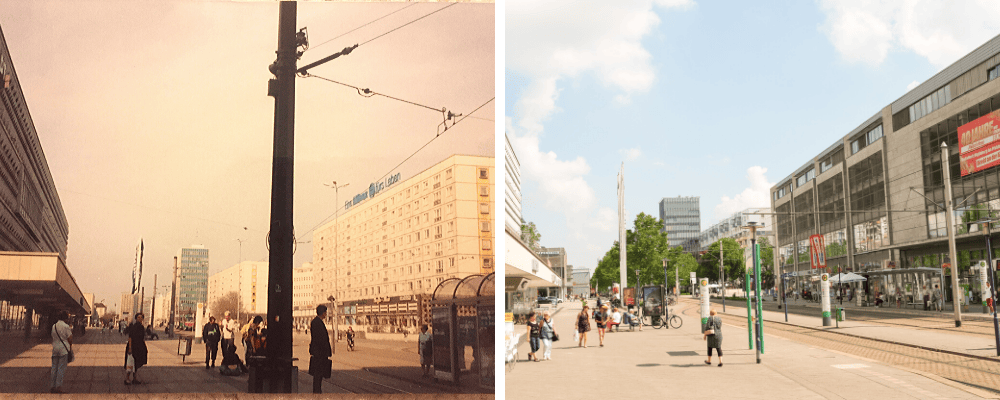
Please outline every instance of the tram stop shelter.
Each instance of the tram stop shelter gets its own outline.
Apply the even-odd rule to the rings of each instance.
[[[79,332],[86,324],[85,315],[90,313],[92,307],[86,300],[75,279],[57,253],[0,252],[0,299],[14,306],[24,307],[24,320],[25,338],[31,337],[33,314],[43,318],[39,320],[41,334],[48,334],[48,329],[57,319],[58,312],[66,311],[74,316],[74,325]]]
[[[932,295],[936,284],[944,298],[948,296],[950,286],[944,277],[942,268],[919,267],[915,268],[885,269],[855,273],[869,279],[863,284],[866,303],[873,304],[876,295],[895,296],[897,292],[901,294],[905,303],[912,306],[918,303],[922,304],[924,294]],[[887,296],[884,301],[891,301]]]
[[[494,378],[495,272],[487,275],[476,274],[463,278],[451,278],[440,283],[434,291],[430,302],[431,308],[432,349],[435,380],[449,381],[457,385],[461,383],[463,374],[478,373],[476,380],[479,386],[491,390],[494,386]],[[470,350],[473,356],[472,364],[466,365],[465,355]]]

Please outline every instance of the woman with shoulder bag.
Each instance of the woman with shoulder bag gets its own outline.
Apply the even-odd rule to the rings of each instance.
[[[558,336],[555,332],[552,326],[551,318],[549,313],[544,313],[542,322],[541,323],[541,329],[542,341],[545,347],[544,353],[542,359],[545,360],[551,360],[551,353],[553,342],[558,340]]]
[[[707,321],[703,330],[704,340],[707,340],[708,358],[705,362],[706,364],[711,365],[712,352],[713,348],[717,350],[719,359],[718,367],[722,367],[722,353],[721,344],[722,340],[721,329],[722,324],[720,318],[716,316],[716,312],[713,308],[710,312],[710,316]]]

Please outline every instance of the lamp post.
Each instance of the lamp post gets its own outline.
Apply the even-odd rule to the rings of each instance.
[[[333,323],[334,333],[334,339],[332,342],[332,354],[335,354],[336,345],[338,332],[336,326],[336,320],[335,318]],[[332,296],[328,296],[327,300],[330,304],[330,309],[334,311],[334,314],[336,314],[335,297]]]
[[[339,213],[340,209],[339,200],[339,188],[348,186],[349,182],[339,186],[337,181],[332,181],[331,184],[323,184],[335,190],[335,204],[336,208],[334,220],[334,226],[335,230],[334,237],[334,245],[333,292],[333,296],[329,296],[329,301],[334,302],[334,296],[340,295],[337,276],[339,272],[338,266],[339,256],[338,248],[339,238]],[[339,339],[339,332],[338,328],[339,318],[335,307],[331,307],[333,312],[334,344],[335,351],[335,344]]]
[[[667,281],[667,268],[668,258],[663,258],[664,278],[664,288],[662,294],[662,300],[664,324],[669,330],[669,324],[665,323],[667,322],[669,317],[669,310],[667,306],[668,303],[666,295]]]
[[[987,277],[990,293],[990,298],[993,303],[992,312],[995,336],[997,356],[1000,356],[1000,323],[998,323],[998,319],[996,311],[997,295],[995,285],[996,285],[995,268],[992,261],[993,255],[991,244],[991,223],[993,222],[990,218],[986,218],[967,224],[971,227],[972,224],[978,223],[982,225],[987,248]]]
[[[756,229],[761,226],[754,221],[750,221],[742,228],[751,230],[751,243],[753,258],[753,272],[754,285],[753,289],[755,294],[756,304],[754,310],[756,321],[754,325],[755,330],[756,350],[756,364],[761,362],[760,353],[761,355],[762,335],[762,300],[760,296],[760,272],[757,261],[756,234]]]

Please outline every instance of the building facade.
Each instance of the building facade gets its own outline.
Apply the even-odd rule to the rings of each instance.
[[[590,284],[591,272],[587,269],[575,269],[572,273],[572,287],[569,293],[570,296],[579,296],[585,298],[589,297],[590,291]]]
[[[244,261],[214,274],[208,279],[208,302],[209,308],[220,298],[232,292],[240,294],[239,298],[241,310],[229,310],[234,318],[239,314],[267,314],[268,296],[267,292],[268,274],[268,262]],[[220,318],[226,310],[209,310],[212,314]],[[296,292],[293,287],[293,297]]]
[[[700,226],[700,197],[683,197],[679,196],[672,198],[663,198],[659,204],[659,215],[664,224],[664,230],[668,235],[668,242],[671,247],[682,246],[685,251],[693,252],[699,250],[701,230]]]
[[[463,278],[473,274],[488,274],[494,272],[494,164],[493,157],[454,155],[406,180],[402,180],[398,174],[376,183],[343,204],[347,211],[315,232],[313,248],[313,287],[317,299],[336,298],[339,324],[356,324],[371,332],[388,332],[406,329],[411,331],[420,324],[427,323],[430,317],[429,298],[439,283],[454,277]]]
[[[537,253],[538,257],[542,259],[549,267],[555,275],[561,279],[560,285],[549,287],[544,295],[558,297],[565,297],[567,292],[567,282],[571,277],[568,271],[567,260],[567,256],[565,248],[550,248],[542,247]]]
[[[889,273],[901,269],[939,271],[948,252],[947,233],[943,206],[945,198],[942,145],[946,143],[953,189],[958,253],[957,266],[961,285],[970,284],[974,298],[978,297],[978,278],[968,268],[980,261],[998,257],[986,254],[983,234],[976,225],[968,227],[963,223],[990,216],[995,217],[1000,205],[1000,171],[987,161],[996,155],[996,146],[982,144],[998,139],[995,131],[981,129],[986,119],[995,119],[1000,107],[1000,39],[999,35],[963,57],[883,108],[783,179],[771,189],[772,211],[777,213],[776,230],[779,253],[774,262],[782,272],[799,274],[810,270],[809,237],[817,234],[824,238],[828,265],[834,273],[840,268],[878,279],[866,284],[867,295],[903,291],[910,296],[918,287],[943,284],[947,295],[951,296],[950,279],[942,281],[933,274]],[[793,286],[809,284],[797,278]],[[946,277],[952,270],[943,269]]]
[[[701,251],[707,251],[711,245],[721,239],[726,238],[735,240],[744,251],[744,258],[747,266],[751,265],[749,261],[752,256],[752,251],[750,247],[753,237],[751,230],[742,228],[752,222],[757,223],[756,236],[758,243],[765,243],[771,247],[775,247],[775,241],[773,231],[772,217],[769,208],[748,208],[732,215],[713,225],[702,232],[700,239]]]
[[[193,321],[196,309],[198,303],[207,303],[208,299],[209,250],[201,245],[193,245],[189,247],[180,249],[177,258],[178,262],[177,279],[177,304],[175,312],[181,321]]]
[[[504,195],[505,201],[505,227],[515,233],[518,238],[521,234],[521,223],[522,219],[521,208],[521,195],[520,190],[521,182],[519,162],[507,137],[505,134],[505,191]]]
[[[315,298],[313,287],[313,268],[312,263],[304,263],[302,266],[293,270],[293,317],[297,326],[301,329],[309,325],[311,320],[317,315],[315,309],[318,304],[327,302],[325,298],[319,301]]]

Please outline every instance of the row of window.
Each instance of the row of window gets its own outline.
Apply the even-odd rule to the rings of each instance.
[[[816,174],[815,172],[815,168],[810,168],[809,170],[797,177],[797,187],[801,187],[811,180],[815,179]]]
[[[915,103],[909,107],[909,114],[911,123],[922,117],[927,115],[949,103],[952,101],[950,86],[947,85]]]
[[[858,153],[862,149],[873,143],[879,139],[883,137],[883,128],[881,124],[879,125],[865,133],[865,134],[852,141],[851,144],[852,155]]]

